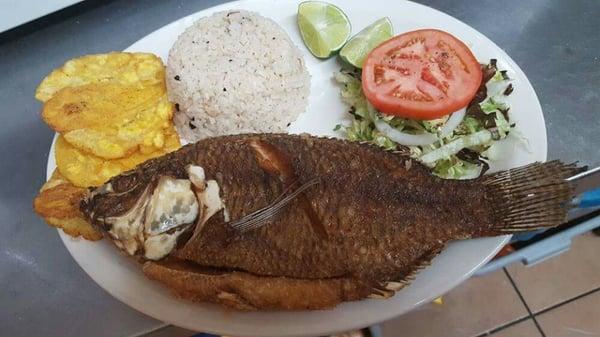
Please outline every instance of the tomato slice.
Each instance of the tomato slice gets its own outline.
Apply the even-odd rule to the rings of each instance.
[[[383,113],[419,120],[436,119],[465,107],[472,100],[482,80],[481,66],[466,45],[455,37],[444,31],[432,29],[423,29],[409,32],[399,35],[385,42],[370,52],[363,66],[362,77],[362,86],[364,93],[371,104]]]

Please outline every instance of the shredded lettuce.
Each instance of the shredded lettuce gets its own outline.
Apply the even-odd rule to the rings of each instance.
[[[494,113],[498,111],[504,111],[508,109],[508,107],[506,103],[500,102],[495,99],[494,100],[494,96],[491,96],[486,99],[483,102],[479,103],[481,109],[485,114],[489,114]]]
[[[491,80],[492,81],[496,82],[500,82],[506,80],[505,75],[500,71],[496,71],[494,75]]]
[[[467,134],[474,133],[483,129],[481,125],[478,120],[470,116],[466,116],[462,123],[459,126],[455,132],[456,133],[463,134]]]
[[[463,161],[453,156],[452,158],[439,160],[436,164],[434,168],[434,172],[442,178],[447,179],[470,179],[477,178],[480,174],[482,170],[481,166]]]
[[[534,152],[533,151],[530,142],[520,130],[513,127],[511,127],[510,137],[515,137],[518,141],[525,149],[527,151],[530,153]]]
[[[505,138],[508,134],[511,128],[511,127],[508,121],[504,116],[504,114],[500,111],[496,111],[496,115],[495,119],[498,135],[499,133],[500,138]]]
[[[359,69],[344,69],[334,75],[335,81],[341,85],[341,98],[350,108],[349,112],[353,117],[349,125],[337,125],[334,130],[340,132],[345,138],[354,141],[369,142],[389,150],[397,149],[398,145],[375,128],[375,122],[384,122],[391,127],[401,132],[417,135],[427,133],[434,135],[438,138],[433,144],[421,146],[408,146],[412,157],[431,167],[434,173],[442,178],[453,179],[469,179],[477,177],[483,172],[482,166],[475,161],[466,160],[458,155],[464,148],[482,159],[487,152],[498,140],[503,139],[514,132],[513,127],[508,119],[509,106],[506,102],[504,93],[509,80],[505,72],[496,71],[486,85],[489,95],[480,101],[472,102],[467,110],[467,115],[455,130],[449,135],[442,137],[439,133],[449,117],[426,121],[419,121],[381,114],[371,105],[363,94]],[[471,109],[474,103],[476,109]]]
[[[488,145],[492,140],[492,132],[484,129],[473,134],[459,137],[444,145],[432,151],[425,154],[418,159],[426,165],[434,166],[440,160],[449,158],[465,148],[472,148],[477,146]]]

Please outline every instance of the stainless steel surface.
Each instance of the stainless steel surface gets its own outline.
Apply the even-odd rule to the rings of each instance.
[[[83,273],[62,245],[55,230],[46,226],[31,210],[32,198],[44,181],[47,155],[52,133],[39,118],[40,104],[33,99],[34,90],[43,76],[67,59],[78,55],[123,49],[141,37],[178,18],[216,4],[222,1],[115,1],[105,2],[88,0],[83,12],[70,11],[71,15],[47,20],[27,34],[0,43],[0,142],[2,185],[0,192],[0,218],[4,219],[1,226],[0,249],[0,336],[124,336],[139,335],[161,328],[163,324],[136,312],[112,298]],[[430,0],[425,3],[448,13],[478,29],[507,51],[528,75],[539,96],[545,114],[548,132],[550,158],[581,162],[593,166],[600,164],[600,120],[596,112],[600,102],[600,37],[599,2],[595,0],[581,1],[496,1]]]
[[[600,188],[600,167],[597,167],[581,173],[567,179],[573,186],[573,190],[575,194],[579,194],[595,189]]]

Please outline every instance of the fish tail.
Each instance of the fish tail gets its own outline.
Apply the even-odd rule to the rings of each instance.
[[[574,193],[571,184],[566,179],[586,169],[576,163],[566,164],[559,161],[551,161],[544,163],[535,163],[521,167],[488,175],[481,178],[484,185],[488,187],[488,195],[492,204],[492,215],[494,220],[492,226],[483,228],[478,234],[482,236],[506,234],[552,227],[562,224],[566,219],[568,210],[572,207],[571,202]]]

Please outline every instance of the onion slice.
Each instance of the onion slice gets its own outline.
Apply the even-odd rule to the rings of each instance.
[[[436,149],[421,156],[420,161],[426,165],[433,166],[437,161],[454,155],[464,148],[482,145],[490,142],[493,138],[492,131],[484,129],[475,133],[461,137]]]
[[[434,143],[438,138],[434,134],[428,133],[421,134],[417,135],[409,134],[395,129],[385,122],[381,120],[374,121],[376,129],[388,138],[393,141],[401,145],[410,146],[424,145],[428,145]]]
[[[393,141],[401,145],[410,146],[419,146],[430,145],[439,139],[436,135],[429,133],[417,134],[419,135],[409,134],[395,129],[385,122],[381,120],[376,120],[374,123],[377,130]],[[451,114],[451,115],[441,129],[439,135],[443,137],[450,135],[460,124],[463,120],[466,114],[466,107]]]
[[[441,129],[439,133],[441,137],[445,137],[451,134],[460,124],[463,120],[466,114],[466,107],[463,108],[451,114],[449,118]]]

